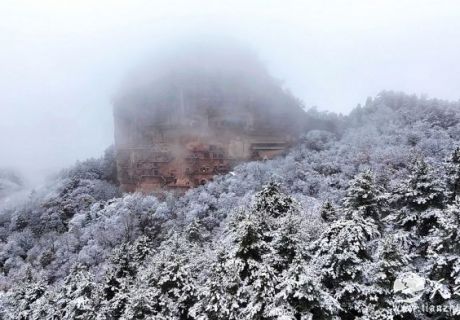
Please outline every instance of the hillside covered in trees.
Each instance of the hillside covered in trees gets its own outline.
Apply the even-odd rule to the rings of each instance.
[[[460,104],[391,92],[384,92],[344,116],[310,110],[306,113],[311,124],[298,145],[285,156],[268,161],[252,162],[238,166],[230,173],[178,197],[167,195],[163,198],[139,194],[120,194],[116,183],[114,156],[110,148],[101,159],[87,160],[62,173],[46,188],[36,190],[20,205],[4,206],[0,212],[0,318],[9,319],[330,319],[460,319],[460,198],[460,150],[456,145],[460,138]],[[395,282],[412,277],[424,282],[416,291],[395,289]]]

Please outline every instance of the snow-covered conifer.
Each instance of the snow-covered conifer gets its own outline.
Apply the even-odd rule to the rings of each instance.
[[[9,307],[11,308],[8,313],[8,317],[12,319],[24,320],[37,319],[35,316],[37,307],[35,304],[40,298],[44,298],[47,287],[45,282],[41,279],[35,280],[29,269],[23,282],[17,284],[16,288],[9,293]]]
[[[276,218],[286,213],[291,210],[294,205],[294,200],[289,196],[281,192],[281,189],[279,184],[272,182],[265,186],[256,196],[255,210],[266,213],[270,216]]]
[[[198,295],[198,300],[191,310],[192,316],[197,319],[221,319],[236,320],[240,319],[242,310],[247,304],[248,299],[247,294],[243,288],[243,282],[233,261],[230,260],[227,253],[223,250],[218,252],[215,261],[211,264],[209,272],[206,275],[206,280],[199,290]]]
[[[311,247],[313,258],[315,263],[321,271],[320,278],[324,286],[329,289],[333,297],[340,303],[341,307],[340,316],[345,318],[363,316],[367,304],[374,299],[379,289],[366,281],[365,273],[372,260],[369,243],[373,239],[378,236],[377,225],[371,220],[360,217],[355,215],[352,219],[342,219],[332,224]]]
[[[320,215],[322,219],[326,222],[331,222],[335,221],[338,217],[337,216],[337,212],[333,205],[330,201],[326,201],[322,206],[321,208]]]
[[[277,287],[278,291],[268,314],[275,319],[307,319],[312,317],[314,319],[331,319],[337,314],[340,307],[339,303],[329,294],[325,287],[321,284],[319,272],[311,265],[301,257],[297,257],[293,262],[288,269],[284,271],[280,278],[280,282]]]
[[[448,160],[446,164],[447,184],[447,190],[450,192],[449,197],[453,200],[456,196],[460,196],[460,147],[457,147],[453,152]]]
[[[59,291],[56,299],[57,311],[59,313],[53,316],[62,319],[75,319],[87,320],[96,319],[96,307],[98,302],[97,289],[92,275],[83,265],[76,265],[73,269],[69,276],[65,279],[61,289]]]
[[[400,203],[412,209],[419,210],[423,210],[429,207],[443,207],[444,189],[440,180],[435,174],[435,173],[431,166],[426,163],[424,159],[417,159],[412,166],[408,177],[398,188],[397,193]]]
[[[302,238],[303,226],[302,218],[300,212],[296,211],[290,211],[289,213],[277,219],[277,228],[273,230],[271,234],[272,236],[271,246],[274,250],[274,254],[270,256],[275,260],[271,263],[278,272],[285,270],[291,264],[295,257],[304,253],[305,249],[305,245]]]
[[[380,222],[383,212],[385,214],[386,198],[382,189],[376,185],[372,172],[368,170],[362,173],[357,175],[350,183],[343,201],[347,217],[349,218],[357,214],[365,218],[372,218],[376,222]]]

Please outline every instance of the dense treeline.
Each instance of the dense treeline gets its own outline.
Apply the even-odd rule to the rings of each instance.
[[[0,262],[3,318],[10,319],[307,319],[432,319],[454,318],[453,312],[460,311],[458,291],[460,263],[458,231],[460,226],[460,149],[454,147],[460,137],[459,104],[388,92],[384,92],[344,117],[310,110],[309,115],[316,118],[322,127],[305,133],[299,146],[284,157],[270,161],[243,164],[230,173],[179,198],[169,195],[162,199],[138,194],[120,195],[114,183],[113,154],[109,151],[102,159],[85,162],[64,173],[47,190],[38,190],[21,206],[3,208],[0,218]],[[397,278],[414,274],[425,280],[425,286],[416,300],[408,291],[394,291],[393,286]]]

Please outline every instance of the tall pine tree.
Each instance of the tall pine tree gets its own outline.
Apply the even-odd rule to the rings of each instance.
[[[449,197],[452,201],[456,196],[460,196],[460,147],[457,147],[446,162],[447,183],[447,189],[449,193]]]

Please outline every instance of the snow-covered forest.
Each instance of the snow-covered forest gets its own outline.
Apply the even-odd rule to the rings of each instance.
[[[34,191],[21,204],[5,204],[0,210],[0,319],[345,319],[460,319],[460,201],[457,197],[460,192],[460,104],[391,92],[383,92],[346,116],[309,110],[310,130],[304,133],[299,144],[282,157],[267,161],[242,164],[232,172],[179,197],[169,194],[161,198],[140,194],[122,194],[118,191],[113,150],[109,148],[103,157],[82,162],[63,172],[45,187]],[[405,275],[415,274],[425,281],[416,298],[408,291],[394,289],[394,282]]]

